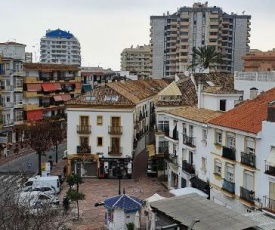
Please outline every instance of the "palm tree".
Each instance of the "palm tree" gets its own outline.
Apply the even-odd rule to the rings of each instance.
[[[217,65],[221,63],[224,56],[221,52],[217,51],[215,47],[213,46],[205,46],[201,47],[197,47],[199,48],[193,47],[192,52],[193,50],[193,58],[192,63],[188,68],[188,69],[192,69],[193,73],[196,67],[201,67],[199,68],[204,70],[209,69],[216,69]]]

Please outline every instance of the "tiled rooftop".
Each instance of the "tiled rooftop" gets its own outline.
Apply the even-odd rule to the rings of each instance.
[[[200,109],[194,106],[188,106],[184,107],[176,109],[169,111],[170,114],[184,118],[191,120],[200,122],[205,123],[209,121],[209,120],[218,116],[222,114],[222,112],[205,109],[200,108]]]
[[[91,106],[100,106],[104,105],[112,106],[133,107],[134,105],[147,98],[155,95],[169,84],[162,80],[138,80],[136,81],[114,82],[106,84],[104,87],[100,87],[95,89],[69,101],[66,104],[67,106],[80,107],[84,105],[86,106],[90,105]],[[116,96],[119,98],[113,101],[106,101],[105,98],[107,96]],[[87,97],[91,96],[95,96],[95,100],[87,101]]]
[[[244,102],[240,104],[235,108],[209,121],[209,123],[216,125],[230,128],[253,133],[257,134],[261,129],[262,125],[262,121],[266,120],[267,116],[267,106],[269,102],[275,99],[275,88],[261,94],[253,100],[249,100]]]
[[[76,71],[80,71],[80,68],[78,66],[74,65],[57,64],[53,64],[35,63],[24,63],[23,65],[23,69],[26,70],[41,70],[39,71],[48,70],[65,70]]]

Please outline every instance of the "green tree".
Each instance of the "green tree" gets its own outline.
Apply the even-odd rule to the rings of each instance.
[[[194,73],[194,71],[196,67],[202,68],[204,70],[209,68],[209,70],[212,69],[216,69],[217,65],[222,63],[222,60],[224,56],[221,52],[217,51],[215,47],[213,46],[204,46],[202,47],[197,47],[199,48],[193,47],[192,52],[194,53],[192,54],[193,56],[192,64],[188,67],[188,69],[192,69]]]
[[[79,186],[82,182],[83,183],[81,176],[76,174],[72,174],[74,175],[69,175],[66,179],[66,181],[68,184],[70,188],[69,189],[67,192],[67,195],[71,201],[76,202],[77,206],[77,218],[79,221],[79,200],[84,200],[85,198],[85,194],[79,192]],[[76,185],[76,189],[73,189],[73,186]]]
[[[130,222],[126,224],[127,228],[127,230],[134,230],[135,225],[134,224],[133,222]]]

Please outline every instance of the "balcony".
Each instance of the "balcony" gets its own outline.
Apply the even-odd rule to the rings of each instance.
[[[265,173],[272,176],[275,176],[275,166],[271,165],[267,162],[265,164]]]
[[[178,135],[178,131],[175,132],[174,130],[172,136],[169,135],[169,130],[165,130],[167,131],[164,131],[165,136],[169,138],[170,139],[175,140],[173,141],[178,141],[179,140]]]
[[[189,163],[185,160],[183,160],[182,163],[182,170],[190,174],[195,174],[195,169],[193,165]]]
[[[254,204],[253,195],[254,197],[254,191],[250,190],[247,189],[241,186],[240,187],[240,198],[252,204]]]
[[[122,147],[114,146],[108,146],[108,154],[111,155],[122,155]]]
[[[81,153],[81,154],[85,153],[85,154],[89,153],[90,155],[91,151],[91,146],[84,145],[82,146],[77,146],[77,153]]]
[[[183,144],[191,147],[195,147],[195,138],[194,137],[190,137],[185,134],[183,134]]]
[[[254,154],[243,152],[241,152],[241,164],[243,164],[251,167],[256,168],[256,155]]]
[[[86,134],[90,134],[91,132],[91,125],[77,125],[77,133]]]
[[[227,159],[235,161],[236,159],[235,153],[235,149],[233,148],[229,148],[225,146],[223,146],[222,153],[222,157],[227,158]]]
[[[122,133],[122,126],[109,126],[108,129],[108,133],[112,135],[121,135]]]
[[[275,200],[270,198],[266,196],[264,196],[263,199],[263,209],[265,209],[265,210],[270,212],[274,214],[275,214]]]
[[[232,194],[235,194],[235,183],[228,181],[225,179],[223,179],[223,182],[222,189]]]

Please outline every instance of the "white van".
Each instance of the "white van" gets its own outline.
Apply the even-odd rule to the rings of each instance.
[[[46,186],[53,187],[56,191],[57,194],[60,193],[60,181],[58,176],[48,176],[46,177],[36,176],[28,179],[28,180],[24,185],[23,191],[26,190],[31,187],[33,188],[37,187]]]

